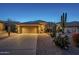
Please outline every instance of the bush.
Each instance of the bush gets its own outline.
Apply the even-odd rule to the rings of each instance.
[[[73,33],[72,37],[73,39],[74,45],[78,47],[79,47],[79,33]]]

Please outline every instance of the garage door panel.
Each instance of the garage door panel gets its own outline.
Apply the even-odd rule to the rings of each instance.
[[[37,27],[22,27],[22,33],[37,33]]]
[[[26,28],[22,28],[22,33],[27,33],[28,31],[28,29]]]

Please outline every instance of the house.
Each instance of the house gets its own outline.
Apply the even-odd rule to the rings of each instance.
[[[79,32],[79,21],[71,21],[73,22],[68,22],[66,23],[65,32],[71,33],[78,32]]]
[[[79,26],[78,25],[74,26],[76,25],[72,26],[66,26],[65,28],[65,32],[74,33],[75,32],[79,32]]]
[[[42,22],[38,23],[21,23],[16,25],[17,31],[19,33],[44,33],[45,31],[45,29],[46,23]]]
[[[2,22],[0,22],[0,31],[1,33],[4,29],[4,23]]]

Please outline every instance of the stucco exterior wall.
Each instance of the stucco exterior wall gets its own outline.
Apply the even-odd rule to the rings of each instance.
[[[2,23],[0,23],[0,31],[3,31],[4,29],[4,24]]]

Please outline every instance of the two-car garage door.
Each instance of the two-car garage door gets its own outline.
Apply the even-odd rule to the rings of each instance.
[[[37,27],[33,26],[25,26],[27,27],[22,27],[22,33],[37,33]]]

